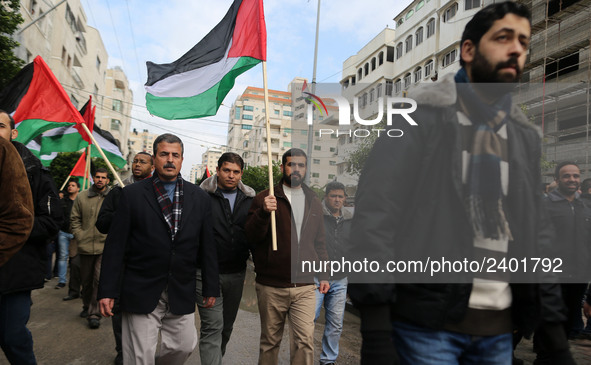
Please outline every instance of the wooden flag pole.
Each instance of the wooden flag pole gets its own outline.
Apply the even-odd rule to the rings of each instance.
[[[272,160],[271,143],[270,121],[269,112],[269,102],[267,80],[267,74],[266,61],[262,61],[263,71],[264,92],[265,112],[267,143],[268,170],[269,188],[269,195],[274,196],[273,168]],[[273,251],[277,251],[276,219],[275,211],[271,211],[271,216],[272,242],[272,247]]]
[[[59,191],[62,191],[63,190],[70,179],[72,175],[68,175],[67,179],[65,181],[61,187]]]
[[[89,145],[86,150],[86,154],[85,167],[83,182],[82,186],[82,190],[86,190],[87,178],[89,181],[90,162],[91,162],[88,156],[90,155],[90,145]]]
[[[111,172],[121,187],[125,187],[125,186],[121,179],[114,169],[112,165],[108,159],[92,134],[84,122],[80,124],[87,133],[91,139],[93,143],[97,148],[102,157],[111,171]],[[90,157],[90,153],[88,153],[88,157]]]

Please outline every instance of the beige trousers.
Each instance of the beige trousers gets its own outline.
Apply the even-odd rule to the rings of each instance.
[[[122,312],[122,342],[124,365],[183,365],[197,345],[197,334],[195,326],[195,313],[184,315],[175,315],[169,312],[167,291],[165,290],[161,295],[158,305],[152,313],[146,314],[137,314],[126,312]],[[160,347],[158,347],[159,334],[161,338]]]
[[[259,365],[276,365],[285,323],[287,317],[289,325],[290,337],[290,364],[295,365],[313,365],[314,343],[315,291],[314,284],[295,288],[278,288],[267,286],[257,283],[256,288],[261,324],[261,330],[259,360]]]

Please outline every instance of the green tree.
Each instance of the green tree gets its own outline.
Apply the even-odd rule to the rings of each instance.
[[[242,182],[252,188],[258,193],[268,188],[268,166],[250,166],[244,169],[242,178]],[[277,162],[273,162],[273,180],[275,185],[280,179],[282,175],[279,167],[280,163],[276,161]]]
[[[16,31],[18,27],[24,20],[20,14],[20,0],[4,0],[0,2],[0,89],[1,91],[24,65],[24,61],[16,57],[13,52],[14,48],[18,47],[19,43],[10,38]]]
[[[57,157],[51,162],[49,169],[57,188],[61,187],[67,178],[69,174],[81,156],[81,152],[67,152],[65,153],[59,153]],[[97,158],[91,158],[91,172],[98,168],[104,168],[108,170],[108,175],[112,185],[115,181],[110,170],[104,160]],[[77,179],[82,185],[83,177],[73,177],[70,179]],[[115,165],[115,169],[117,172],[117,168]]]
[[[377,133],[373,133],[366,138],[362,138],[359,144],[357,149],[350,154],[347,159],[348,165],[347,172],[353,175],[359,176],[368,157],[377,139]],[[379,129],[384,129],[387,123],[383,120],[372,128]]]

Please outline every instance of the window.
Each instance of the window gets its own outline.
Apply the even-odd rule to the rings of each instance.
[[[274,115],[280,115],[280,110],[274,110]]]
[[[360,68],[358,70],[358,80],[361,81],[363,74],[363,70],[364,69]]]
[[[480,7],[480,0],[465,0],[465,10],[468,10]]]
[[[371,69],[372,71],[376,69],[376,61],[377,61],[375,57],[373,59],[372,57],[371,64]]]
[[[253,116],[251,115],[243,114],[242,119],[245,120],[253,120]]]
[[[456,57],[456,51],[455,49],[445,55],[442,60],[442,67],[445,67],[449,65],[455,61]]]
[[[334,174],[329,174],[328,177],[329,180],[334,180],[335,176]]]
[[[401,26],[403,24],[404,20],[402,17],[401,19],[399,19],[397,23],[397,27]]]
[[[411,82],[411,75],[412,74],[408,73],[404,76],[404,88],[406,89],[410,86]]]
[[[95,84],[94,83],[93,91],[93,95],[95,100],[98,100],[98,94],[99,90],[97,85]]]
[[[115,119],[111,119],[111,125],[110,129],[113,131],[120,131],[121,123],[119,120]]]
[[[241,129],[246,130],[252,130],[252,125],[248,124],[242,124],[241,127]]]
[[[329,161],[329,165],[332,166],[336,166],[336,161]]]
[[[387,96],[392,96],[392,81],[387,79],[386,84],[385,92]]]
[[[113,102],[112,106],[112,110],[118,112],[122,112],[122,104],[121,100],[114,99]]]
[[[424,68],[425,70],[425,78],[431,76],[431,75],[433,71],[433,67],[434,65],[432,60],[431,60],[426,63]]]
[[[243,107],[244,112],[245,111],[253,111],[254,109],[254,107],[253,106],[245,105]]]
[[[443,21],[446,22],[447,22],[452,19],[456,14],[458,9],[458,5],[459,4],[455,3],[447,9],[445,11],[443,17]]]
[[[402,57],[403,51],[403,46],[401,42],[397,44],[396,49],[396,59],[400,59],[398,58]]]
[[[283,111],[283,116],[286,116],[291,117],[293,115],[292,111]]]
[[[308,131],[304,129],[304,130],[299,131],[301,132],[301,135],[307,135]]]
[[[369,63],[367,63],[364,65],[364,69],[365,71],[364,76],[367,76],[369,72]]]
[[[422,69],[419,67],[415,69],[414,74],[414,82],[416,83],[420,82],[420,81],[422,77]]]
[[[412,34],[410,37],[409,35],[405,41],[405,47],[406,53],[407,53],[412,50],[413,43],[412,42]]]
[[[378,84],[376,88],[377,92],[377,98],[380,98],[382,95],[382,84]]]
[[[315,151],[321,151],[321,146],[319,145],[315,145],[314,148]]]
[[[417,11],[423,7],[424,5],[424,0],[421,0],[417,5],[415,9],[417,10],[415,11]]]
[[[365,107],[367,104],[367,98],[368,94],[366,93],[364,93],[361,99],[361,108],[365,108]]]
[[[304,143],[300,144],[300,148],[303,149],[307,149],[307,144],[302,144]]]
[[[424,28],[422,27],[420,27],[417,31],[415,35],[415,45],[417,46],[423,42],[423,34]]]
[[[427,38],[431,37],[435,32],[435,19],[433,18],[429,20],[426,26],[427,30]]]
[[[99,70],[100,72],[101,61],[99,57],[97,55],[96,62],[96,66],[97,70]]]
[[[241,109],[240,107],[236,107],[235,110],[235,119],[240,119],[240,113]]]
[[[292,133],[293,129],[292,131],[292,128],[284,128],[283,131],[284,129],[284,133]]]
[[[313,164],[320,164],[320,159],[313,159]]]
[[[386,61],[389,62],[394,62],[394,47],[390,46],[387,46],[387,56]]]
[[[394,84],[395,93],[397,94],[400,93],[401,89],[401,79],[397,79],[395,83]]]
[[[369,103],[372,103],[375,99],[375,90],[372,88],[369,92]]]
[[[290,142],[283,142],[283,147],[290,148],[292,147],[292,143]]]
[[[414,10],[411,9],[406,15],[405,19],[407,19],[407,20],[414,14]]]
[[[66,60],[66,58],[67,53],[65,47],[62,47],[62,54],[61,59],[64,64]]]
[[[312,177],[315,178],[319,178],[319,173],[312,173]]]
[[[378,66],[382,65],[384,60],[384,53],[383,51],[379,53],[378,58]]]
[[[335,152],[336,150],[336,148],[334,147],[330,147],[330,152]]]

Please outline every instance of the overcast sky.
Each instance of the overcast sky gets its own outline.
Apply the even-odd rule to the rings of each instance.
[[[125,71],[134,94],[134,101],[132,127],[158,133],[172,132],[180,136],[185,144],[185,159],[181,173],[187,178],[193,164],[201,163],[201,154],[210,146],[225,145],[230,106],[247,86],[263,87],[262,66],[257,66],[240,76],[236,81],[236,85],[225,99],[216,116],[186,121],[169,121],[150,116],[145,107],[145,100],[146,62],[167,63],[174,61],[196,44],[222,19],[233,1],[227,0],[170,0],[165,2],[157,0],[81,0],[90,26],[97,28],[100,32],[109,56],[109,67],[119,66]],[[321,0],[317,82],[337,82],[341,79],[342,64],[350,56],[356,53],[385,27],[395,28],[393,18],[411,2],[408,1],[364,0]],[[269,89],[286,90],[289,82],[295,77],[305,77],[311,80],[313,72],[314,41],[318,1],[314,0],[265,0],[264,4],[267,29],[267,64]]]

